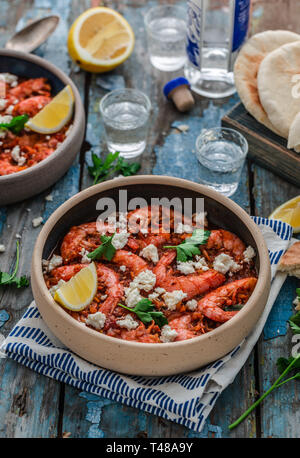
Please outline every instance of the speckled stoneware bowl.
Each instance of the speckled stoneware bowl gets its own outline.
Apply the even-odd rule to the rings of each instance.
[[[181,179],[164,176],[138,176],[134,177],[116,179],[88,188],[71,198],[54,212],[44,226],[38,237],[34,250],[32,264],[32,288],[36,303],[43,318],[53,333],[68,347],[74,352],[89,361],[106,368],[128,374],[159,376],[194,370],[223,356],[234,348],[249,334],[259,318],[266,304],[270,286],[270,266],[267,248],[260,231],[245,211],[228,198],[205,186]],[[257,285],[245,307],[232,319],[211,332],[189,340],[174,343],[150,344],[125,341],[102,334],[79,323],[54,301],[45,284],[42,272],[42,259],[47,259],[72,225],[77,225],[97,218],[100,213],[96,211],[96,203],[100,197],[111,197],[118,203],[120,189],[128,190],[128,199],[139,196],[144,198],[150,203],[151,198],[188,198],[205,197],[205,209],[208,213],[209,221],[217,226],[234,232],[248,245],[252,246],[256,252],[256,266],[259,273]]]
[[[85,125],[85,117],[84,110],[80,95],[76,87],[70,78],[55,66],[43,59],[34,55],[10,50],[0,49],[0,73],[7,72],[29,78],[46,77],[49,81],[51,85],[53,95],[55,95],[67,85],[71,86],[75,99],[74,109],[73,128],[68,136],[55,152],[45,159],[36,165],[25,170],[5,176],[0,176],[0,205],[4,205],[19,202],[35,195],[43,191],[51,186],[63,176],[72,164],[81,146],[84,137]]]

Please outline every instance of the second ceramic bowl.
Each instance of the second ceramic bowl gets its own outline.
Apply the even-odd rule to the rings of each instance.
[[[19,202],[35,195],[47,189],[62,177],[72,164],[76,156],[79,151],[84,137],[85,127],[85,115],[83,106],[80,95],[77,88],[69,77],[55,66],[49,62],[37,56],[30,54],[9,50],[2,49],[0,52],[0,73],[8,72],[22,77],[31,78],[43,77],[47,78],[51,85],[54,96],[67,85],[71,86],[75,98],[73,123],[73,127],[70,133],[63,143],[48,157],[36,165],[25,170],[10,175],[0,176],[0,205],[4,205]]]

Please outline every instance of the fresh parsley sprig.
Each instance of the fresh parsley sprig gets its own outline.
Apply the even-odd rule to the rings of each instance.
[[[269,395],[272,391],[288,382],[292,380],[300,379],[300,354],[296,357],[291,357],[287,358],[279,357],[276,363],[277,367],[280,374],[281,374],[271,387],[254,403],[233,423],[229,427],[230,430],[234,429],[237,426]],[[292,330],[294,334],[300,334],[300,312],[297,312],[297,314],[293,315],[288,321]],[[297,294],[300,298],[300,288],[297,288]],[[290,377],[284,378],[291,373],[293,374]]]
[[[17,241],[16,244],[16,262],[14,270],[11,274],[3,272],[0,271],[0,286],[8,285],[12,285],[17,286],[17,288],[25,287],[29,286],[29,282],[26,276],[23,276],[19,278],[16,277],[17,271],[18,273],[19,263],[20,252],[19,247],[19,241]]]
[[[164,246],[164,248],[169,249],[176,249],[177,253],[177,261],[181,262],[185,262],[193,258],[193,256],[201,254],[200,250],[199,250],[198,246],[206,243],[210,235],[210,231],[205,230],[201,229],[195,229],[191,237],[187,238],[184,242],[176,246]]]
[[[18,134],[23,130],[26,123],[29,119],[29,116],[26,114],[18,116],[17,116],[12,119],[9,123],[0,123],[0,128],[9,130],[15,134],[17,135]]]
[[[93,251],[88,254],[87,257],[93,260],[103,258],[103,257],[109,261],[114,257],[116,250],[116,248],[112,245],[112,241],[113,237],[115,234],[111,236],[101,235],[100,239],[102,243],[102,244]]]
[[[156,311],[154,305],[149,299],[145,298],[138,302],[134,308],[129,308],[124,305],[119,303],[118,305],[136,314],[141,321],[145,324],[152,322],[152,320],[161,328],[168,323],[168,321],[164,314],[161,312]]]
[[[93,165],[88,167],[89,174],[94,178],[93,184],[97,184],[107,179],[111,175],[116,172],[120,172],[124,176],[129,176],[133,175],[137,173],[141,167],[139,163],[135,162],[131,163],[127,162],[124,158],[120,157],[119,158],[120,152],[113,153],[109,153],[104,160],[94,153],[92,153],[92,159]]]

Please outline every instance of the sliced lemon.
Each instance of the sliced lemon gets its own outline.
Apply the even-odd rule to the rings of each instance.
[[[97,291],[98,281],[95,263],[93,262],[81,270],[76,274],[67,282],[57,289],[54,296],[54,300],[66,308],[72,311],[80,311],[82,310],[91,303]]]
[[[133,50],[134,44],[134,33],[131,27],[124,17],[114,10],[106,7],[96,7],[87,10],[77,18],[70,30],[68,36],[68,48],[71,58],[83,69],[90,72],[100,73],[110,71],[122,63],[129,57]]]
[[[72,116],[73,112],[74,98],[73,93],[71,87],[68,85],[54,97],[49,104],[48,104],[36,115],[27,122],[25,126],[29,128],[33,131],[43,134],[48,134],[57,132],[65,125],[69,122]]]
[[[300,196],[298,196],[286,202],[277,208],[273,211],[269,218],[278,219],[289,224],[293,227],[293,233],[300,233]]]

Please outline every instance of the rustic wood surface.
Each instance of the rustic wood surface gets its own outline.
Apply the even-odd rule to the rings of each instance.
[[[0,209],[0,240],[7,248],[5,253],[0,255],[0,269],[7,271],[13,267],[16,233],[22,236],[21,272],[28,275],[33,247],[40,228],[32,228],[32,219],[42,215],[45,221],[53,211],[68,198],[91,184],[87,169],[91,151],[106,151],[97,107],[99,100],[108,90],[121,85],[138,88],[148,94],[153,104],[153,114],[147,149],[141,159],[141,173],[164,174],[182,177],[197,181],[197,163],[193,152],[196,135],[205,127],[218,125],[223,115],[239,101],[237,96],[214,102],[196,96],[197,106],[187,115],[180,114],[162,97],[162,86],[173,75],[161,73],[150,67],[147,56],[143,20],[143,16],[150,6],[169,1],[125,0],[109,0],[101,2],[96,0],[0,0],[0,46],[4,45],[11,34],[32,19],[52,13],[61,15],[60,25],[50,39],[35,52],[51,61],[72,77],[81,93],[88,116],[86,138],[77,160],[66,175],[50,190],[25,202]],[[296,279],[288,279],[275,304],[262,336],[248,360],[234,381],[222,394],[212,412],[203,431],[197,434],[183,427],[157,417],[86,392],[82,392],[38,374],[8,359],[0,359],[0,437],[110,437],[288,437],[293,438],[300,437],[299,385],[295,382],[285,385],[274,393],[243,423],[229,434],[228,427],[277,377],[275,363],[278,356],[289,356],[291,336],[287,330],[286,321],[292,312],[292,302],[297,284]],[[115,8],[127,18],[136,33],[135,51],[129,60],[109,75],[91,75],[79,70],[70,60],[66,48],[66,40],[69,27],[77,16],[86,9],[101,4]],[[243,172],[241,183],[233,199],[251,214],[266,216],[278,205],[300,193],[299,189],[248,160]],[[299,0],[253,0],[251,32],[279,28],[298,31],[300,13]],[[8,288],[0,291],[0,338],[6,335],[22,315],[33,298],[30,288],[17,292]],[[187,124],[190,129],[185,133],[179,133],[175,126]],[[45,201],[45,196],[51,192],[54,198],[52,202]]]

